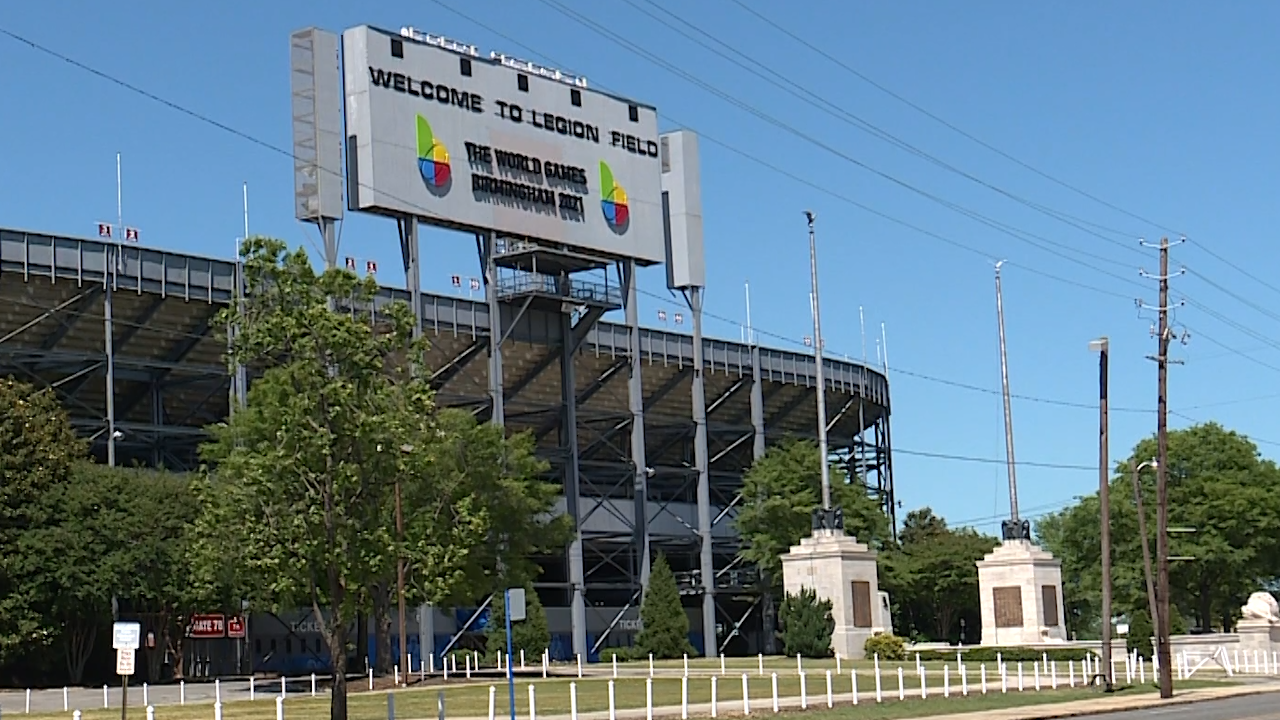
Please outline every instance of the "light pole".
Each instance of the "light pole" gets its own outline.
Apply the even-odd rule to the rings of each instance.
[[[1105,691],[1112,692],[1113,686],[1110,670],[1112,653],[1112,568],[1111,527],[1109,497],[1109,420],[1108,416],[1109,338],[1103,337],[1090,342],[1090,349],[1099,352],[1099,488],[1102,590],[1101,604],[1102,626],[1102,660]]]
[[[1132,473],[1132,479],[1138,522],[1138,529],[1141,542],[1148,599],[1153,628],[1159,628],[1159,615],[1152,568],[1151,556],[1147,534],[1139,478],[1141,471],[1146,468],[1158,468],[1157,460],[1153,459],[1139,464],[1134,467]]]

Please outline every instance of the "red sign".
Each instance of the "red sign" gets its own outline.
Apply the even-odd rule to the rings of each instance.
[[[227,624],[225,616],[220,614],[202,614],[192,616],[187,629],[187,636],[196,639],[210,639],[227,637]]]
[[[227,633],[227,637],[232,638],[245,638],[247,635],[247,628],[244,616],[233,616],[228,618],[226,627]]]

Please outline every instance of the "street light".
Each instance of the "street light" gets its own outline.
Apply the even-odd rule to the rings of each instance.
[[[1145,579],[1147,590],[1149,606],[1153,628],[1159,628],[1159,614],[1154,585],[1151,557],[1145,522],[1139,479],[1142,470],[1148,468],[1158,468],[1157,460],[1153,459],[1139,464],[1134,467],[1132,473],[1132,479],[1138,522],[1139,535],[1141,540]]]
[[[1111,674],[1112,642],[1112,574],[1111,527],[1109,497],[1109,436],[1108,417],[1109,341],[1106,336],[1089,343],[1090,350],[1099,352],[1099,488],[1102,590],[1102,661],[1105,691],[1110,693],[1113,689]]]

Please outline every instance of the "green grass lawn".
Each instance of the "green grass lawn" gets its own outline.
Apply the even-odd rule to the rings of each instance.
[[[840,707],[826,711],[826,672],[805,674],[810,710],[858,718],[896,718],[943,712],[960,712],[1097,697],[1097,691],[1085,689],[1050,690],[1047,684],[1037,693],[1028,682],[1020,694],[1011,682],[1008,694],[1001,694],[998,681],[989,683],[987,696],[982,696],[976,684],[971,685],[969,698],[961,698],[958,680],[951,687],[951,697],[943,699],[941,678],[929,678],[927,699],[921,699],[919,676],[904,670],[905,702],[899,702],[897,670],[882,672],[882,704],[875,703],[874,678],[858,678],[860,704],[854,709],[848,697],[853,679],[847,674],[832,677],[832,690]],[[534,686],[537,716],[565,715],[570,712],[572,686],[580,713],[608,710],[609,679],[596,678],[577,681],[559,679],[516,682],[517,716],[523,719],[529,718],[529,687]],[[448,717],[488,717],[491,684],[454,683],[395,691],[397,716],[403,718],[436,718],[438,693],[443,690]],[[387,717],[387,694],[355,691],[362,686],[353,683],[348,715],[354,720],[381,720]],[[614,681],[614,707],[620,710],[645,708],[649,689],[648,678],[624,677]],[[228,702],[223,705],[223,720],[275,720],[275,698],[257,700]],[[718,710],[721,716],[742,715],[742,675],[717,679]],[[749,675],[747,682],[752,714],[772,714],[773,677]],[[285,718],[327,718],[329,699],[294,696],[285,701]],[[156,720],[211,720],[213,713],[209,703],[156,707]],[[676,677],[652,678],[653,706],[680,706],[683,681]],[[686,684],[689,704],[709,703],[711,695],[711,678],[689,678]],[[800,696],[800,677],[794,673],[777,677],[778,696],[784,698]],[[494,711],[497,718],[508,717],[508,699],[506,683],[493,683]],[[119,709],[85,711],[83,720],[113,720],[119,716]],[[1183,688],[1206,685],[1205,680],[1179,684]],[[1125,692],[1143,693],[1149,688],[1133,688]],[[64,712],[48,716],[65,719]]]

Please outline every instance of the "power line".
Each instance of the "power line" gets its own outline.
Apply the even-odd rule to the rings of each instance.
[[[48,55],[198,121],[205,123],[259,146],[292,159],[292,152],[93,67],[0,26],[0,33],[37,51]],[[760,158],[700,132],[703,137],[736,153],[770,168],[799,182],[824,192],[885,219],[983,257],[990,257],[985,252],[895,218],[764,162]],[[1008,263],[1046,278],[1104,294],[1129,299],[1125,295],[1050,274],[1019,263]],[[895,373],[975,391],[994,394],[999,391],[895,368]],[[483,28],[537,55],[544,57],[540,52],[455,9],[438,0],[432,0],[438,5]],[[1017,395],[1018,399],[1047,404],[1084,409],[1094,409],[1094,405],[1064,400]],[[761,334],[777,338],[793,344],[803,344],[785,335],[759,330]],[[410,206],[418,209],[425,218],[435,217],[435,213],[414,203],[400,199]],[[1112,408],[1121,412],[1149,413],[1153,410],[1139,408]],[[734,320],[707,313],[708,317],[736,324]],[[1229,350],[1233,354],[1252,358],[1238,351]],[[1092,269],[1117,277],[1105,271],[1086,265]],[[175,333],[154,328],[158,332]],[[972,461],[982,462],[980,458]],[[644,292],[655,297],[662,297]]]

